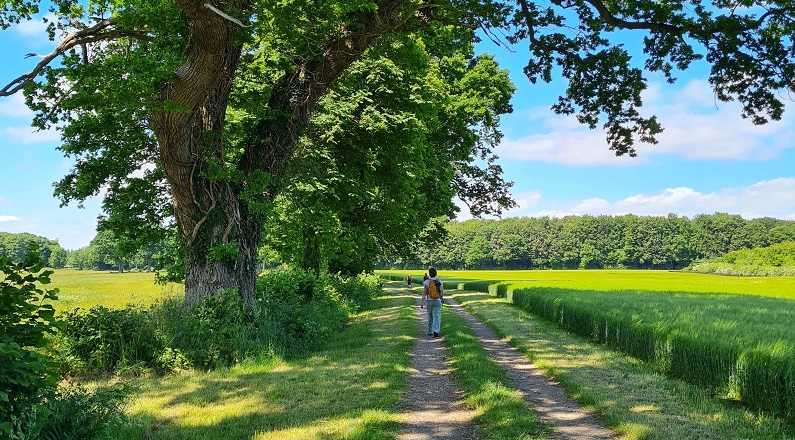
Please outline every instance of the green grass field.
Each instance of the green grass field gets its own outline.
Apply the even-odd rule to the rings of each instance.
[[[553,271],[545,272],[479,271],[457,272],[439,272],[450,288],[459,280],[474,280],[457,284],[469,289],[506,295],[510,303],[552,322],[569,331],[646,361],[654,370],[701,386],[754,408],[795,420],[795,304],[791,278],[741,278],[673,272],[613,271]],[[404,277],[406,272],[396,271],[383,274],[396,279]]]
[[[567,289],[608,291],[623,290],[632,290],[674,292],[713,293],[751,295],[795,299],[795,277],[738,277],[671,271],[631,270],[536,270],[500,271],[443,271],[438,272],[442,279],[457,280],[483,280],[508,281],[522,287],[553,287]],[[420,279],[425,271],[419,270],[405,271],[401,270],[377,271],[377,273],[405,276],[409,273]]]
[[[51,278],[52,282],[49,287],[59,288],[59,299],[56,303],[56,309],[60,311],[67,310],[79,307],[88,308],[94,305],[101,305],[113,308],[120,308],[129,304],[148,305],[168,296],[181,295],[183,291],[182,285],[172,283],[165,286],[154,284],[154,273],[144,272],[136,272],[122,273],[103,271],[84,271],[68,269],[55,270]]]

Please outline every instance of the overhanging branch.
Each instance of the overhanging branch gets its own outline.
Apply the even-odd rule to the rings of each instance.
[[[37,64],[32,70],[16,78],[0,89],[0,97],[5,96],[11,96],[24,88],[26,84],[32,81],[55,59],[73,48],[95,42],[101,41],[112,40],[124,37],[130,37],[145,40],[150,40],[149,35],[145,32],[123,30],[115,28],[112,20],[104,19],[91,26],[67,35],[55,49],[47,55],[41,56],[41,60]]]

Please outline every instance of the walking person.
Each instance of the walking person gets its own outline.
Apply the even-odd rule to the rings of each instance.
[[[412,288],[413,280],[412,276],[409,274],[406,279],[408,289],[410,289]]]
[[[439,337],[441,326],[441,311],[444,292],[443,287],[443,283],[437,278],[437,271],[435,267],[429,267],[428,272],[428,278],[423,281],[423,303],[427,306],[428,322],[428,336]]]

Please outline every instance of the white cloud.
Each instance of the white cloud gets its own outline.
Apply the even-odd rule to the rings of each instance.
[[[0,129],[0,139],[4,140],[6,144],[30,144],[56,141],[60,140],[60,136],[56,129],[40,130],[26,126],[12,126]]]
[[[17,93],[7,98],[0,98],[0,116],[17,117],[31,118],[33,116],[33,112],[26,106],[24,97],[21,93]]]
[[[13,27],[13,30],[19,35],[28,39],[43,40],[47,40],[48,38],[47,28],[50,22],[54,22],[57,18],[54,14],[50,13],[42,17],[35,17],[31,20],[23,21]]]
[[[505,212],[502,217],[514,217],[530,215],[532,208],[538,205],[542,198],[541,192],[533,191],[513,195],[514,200],[518,203],[516,207]],[[455,199],[454,202],[460,209],[460,211],[456,218],[457,220],[462,221],[472,219],[473,217],[467,206],[459,199]],[[486,216],[487,218],[491,218],[491,216]]]
[[[636,194],[612,202],[602,198],[592,198],[536,212],[532,216],[559,216],[588,214],[595,215],[607,214],[612,215],[628,214],[645,215],[665,215],[669,213],[692,216],[705,213],[724,212],[741,215],[747,218],[765,217],[765,216],[788,219],[795,219],[795,177],[783,177],[759,182],[748,186],[725,188],[712,192],[701,192],[689,187],[680,187],[666,188],[659,192],[650,194]]]
[[[764,160],[776,157],[782,150],[795,147],[795,118],[790,107],[783,120],[758,126],[740,117],[740,105],[736,103],[721,103],[716,100],[708,83],[701,81],[691,81],[678,90],[666,91],[667,85],[652,83],[644,94],[645,112],[657,115],[665,130],[658,138],[659,143],[655,145],[637,144],[639,158],[616,158],[608,148],[603,130],[591,130],[577,123],[574,118],[555,114],[547,109],[530,109],[517,114],[528,124],[539,126],[539,132],[524,137],[506,138],[497,150],[503,159],[534,161],[572,165],[633,165],[643,163],[652,155],[666,154],[679,156],[689,159],[713,159],[732,160],[745,159]]]
[[[21,218],[15,216],[9,215],[0,215],[0,223],[9,222],[14,222],[21,221]]]

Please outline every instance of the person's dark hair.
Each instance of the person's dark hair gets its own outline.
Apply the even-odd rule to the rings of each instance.
[[[435,267],[431,266],[430,268],[429,266],[428,273],[431,278],[438,276],[437,275],[437,270]]]
[[[425,281],[429,279],[429,277],[427,273],[425,273],[423,277],[423,281]]]

